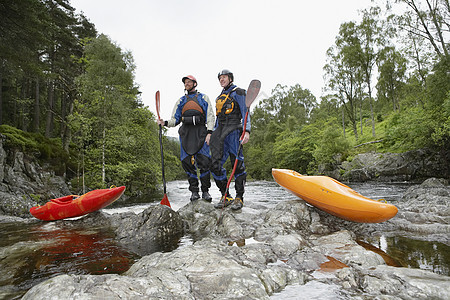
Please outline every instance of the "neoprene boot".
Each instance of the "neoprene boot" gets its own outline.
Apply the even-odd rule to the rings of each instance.
[[[189,190],[192,192],[197,192],[197,193],[199,192],[199,188],[198,179],[193,177],[189,177],[188,179],[189,185]]]
[[[198,192],[194,191],[191,196],[190,201],[195,201],[201,198],[200,197],[200,196]]]
[[[243,198],[240,196],[236,196],[236,198],[234,200],[232,206],[231,204],[231,209],[234,210],[240,210],[243,206]]]
[[[221,208],[226,207],[232,204],[233,202],[233,198],[229,195],[227,193],[226,199],[225,196],[222,196],[218,203],[217,203],[213,206],[216,208]]]
[[[202,198],[206,201],[208,202],[212,202],[212,198],[208,191],[204,191],[202,194]]]

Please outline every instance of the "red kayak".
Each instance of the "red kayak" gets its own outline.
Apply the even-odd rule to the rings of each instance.
[[[124,186],[107,189],[100,189],[91,191],[81,196],[75,195],[64,196],[60,198],[52,199],[43,206],[38,206],[30,208],[30,213],[35,217],[41,220],[50,221],[81,216],[101,209],[109,205],[119,198],[125,192],[125,186]]]

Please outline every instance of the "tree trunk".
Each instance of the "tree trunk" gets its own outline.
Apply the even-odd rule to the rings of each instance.
[[[342,108],[342,120],[343,132],[344,138],[346,137],[345,122],[344,108]]]
[[[443,36],[442,29],[438,20],[436,7],[433,8],[428,0],[426,2],[430,11],[430,14],[432,18],[432,22],[433,22],[436,32],[438,36],[438,42],[440,42],[444,53],[445,58],[449,58],[449,54],[447,49],[446,40]],[[447,4],[448,6],[448,2],[447,0]]]
[[[0,125],[4,124],[3,123],[3,117],[2,119],[3,111],[3,100],[2,96],[3,82],[3,74],[1,68],[0,70]]]
[[[46,123],[45,136],[46,137],[50,139],[53,128],[53,122],[54,118],[53,114],[54,106],[54,81],[50,79],[48,89],[48,106]]]
[[[84,151],[83,149],[82,156],[82,193],[85,194],[85,166],[84,159],[85,159],[84,155]]]
[[[39,104],[40,98],[40,93],[39,78],[36,78],[35,89],[35,95],[34,108],[33,127],[34,132],[38,133],[39,132],[40,120],[40,102]]]
[[[358,137],[357,122],[353,121],[352,124],[353,130],[355,137],[355,138],[357,142],[359,138]]]
[[[369,101],[371,113],[372,132],[372,136],[375,137],[376,137],[375,128],[374,111],[373,108],[373,101],[371,95],[371,87],[369,83],[368,87],[369,91]]]
[[[62,142],[63,140],[63,147],[66,152],[69,153],[69,147],[71,139],[71,130],[67,123],[67,116],[64,119],[64,125],[65,131],[64,129],[63,137]],[[74,102],[70,101],[69,106],[69,110],[67,114],[68,115],[71,115],[73,112],[73,103]]]
[[[19,116],[18,121],[19,119],[19,124],[18,129],[19,127],[22,131],[26,131],[26,122],[25,118],[26,110],[26,106],[27,90],[28,82],[25,78],[22,83],[20,95],[19,110]]]
[[[64,142],[64,136],[67,124],[66,119],[67,101],[68,95],[63,89],[61,97],[61,110],[60,112],[61,116],[60,135],[63,142]]]
[[[416,5],[415,1],[413,0],[412,1],[406,2],[413,10],[418,18],[422,27],[421,31],[425,36],[429,42],[430,42],[436,53],[439,57],[442,57],[443,55],[440,50],[436,43],[435,39],[431,33],[429,28],[429,24],[425,18],[424,15]]]
[[[363,134],[363,125],[362,110],[363,96],[361,96],[359,109],[360,121],[360,133],[362,137]]]
[[[105,144],[106,134],[106,130],[107,129],[103,128],[103,132],[102,149],[102,182],[105,188],[106,186],[106,179],[105,172],[106,174],[105,167]]]
[[[422,63],[420,59],[419,47],[417,44],[415,37],[412,38],[414,50],[414,58],[417,66],[417,70],[421,80],[423,86],[426,87],[426,73],[427,73],[425,69],[427,69],[422,66]],[[421,102],[422,104],[423,106],[423,102]]]
[[[348,111],[348,115],[351,123],[352,123],[352,127],[356,140],[358,140],[357,120],[357,108],[355,108],[355,106],[354,102],[352,98],[348,98],[348,105],[346,105],[345,101],[340,100],[343,104],[344,108]]]
[[[11,100],[12,100],[13,103],[12,112],[8,112],[8,119],[10,118],[11,121],[14,127],[18,128],[18,116],[17,118],[18,112],[17,114],[18,108],[18,99],[19,97],[17,85],[18,84],[14,83],[14,94]],[[11,86],[13,85],[12,83]]]

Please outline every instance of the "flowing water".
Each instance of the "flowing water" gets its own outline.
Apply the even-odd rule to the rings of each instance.
[[[116,244],[112,232],[103,228],[71,228],[56,222],[21,223],[15,222],[0,222],[0,299],[12,299],[19,298],[31,287],[45,280],[60,274],[122,274],[139,258]],[[424,269],[449,276],[450,263],[449,246],[435,242],[426,242],[400,236],[394,237],[383,237],[372,240],[368,237],[362,240],[361,244],[391,258],[394,265]],[[287,192],[273,182],[258,181],[247,183],[245,200],[259,204],[251,206],[263,209],[272,208],[280,201],[298,198]],[[383,198],[395,205],[409,186],[405,184],[363,183],[365,184],[350,184],[351,187],[365,196],[375,199]],[[149,202],[143,202],[139,199],[131,199],[126,202],[118,201],[102,211],[110,214],[131,211],[138,214],[150,206],[159,204],[163,195],[159,194],[144,198]],[[173,209],[177,210],[188,203],[190,195],[186,181],[173,181],[167,183],[168,198]],[[317,281],[302,286],[302,294],[312,299],[332,299],[336,295],[332,289],[322,290]],[[284,292],[273,295],[272,299],[294,299],[298,292],[294,287],[288,287]],[[179,240],[179,247],[183,247],[194,242],[188,235]],[[220,195],[213,183],[211,193],[215,203]],[[258,209],[253,208],[251,213],[259,213]],[[235,191],[232,184],[229,191]],[[250,210],[249,206],[243,208]]]

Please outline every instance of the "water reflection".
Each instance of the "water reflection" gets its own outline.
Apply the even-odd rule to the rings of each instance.
[[[391,237],[383,237],[366,237],[366,247],[368,243],[369,245],[368,249],[380,254],[375,248],[385,253],[384,259],[387,256],[391,258],[392,265],[396,265],[404,267],[415,268],[431,271],[438,274],[450,276],[450,247],[442,243],[437,242],[417,240],[401,236]],[[380,250],[382,249],[384,243],[384,250]],[[369,249],[371,245],[373,249]],[[358,243],[365,243],[361,241]]]
[[[114,240],[113,232],[100,228],[79,229],[58,227],[55,222],[47,223],[41,222],[37,224],[0,224],[2,235],[0,257],[0,298],[5,297],[9,299],[23,295],[31,287],[47,279],[60,274],[120,274],[127,270],[136,261],[137,257],[118,246]]]
[[[436,242],[421,241],[403,237],[392,237],[387,238],[389,246],[388,247],[388,253],[399,260],[403,266],[414,268],[418,268],[431,271],[440,274],[449,276],[450,274],[449,270],[450,264],[450,247],[442,243]]]
[[[121,273],[127,270],[134,259],[134,256],[117,246],[114,240],[114,233],[103,228],[93,229],[67,229],[59,228],[52,223],[42,226],[37,226],[31,229],[34,234],[34,239],[39,240],[44,240],[50,243],[35,253],[33,258],[35,267],[34,277],[46,276],[59,273],[72,274],[90,274]]]
[[[381,248],[379,248],[369,243],[367,243],[363,241],[357,240],[356,242],[367,250],[369,250],[376,253],[380,255],[388,266],[401,267],[403,266],[394,258],[389,255]]]

